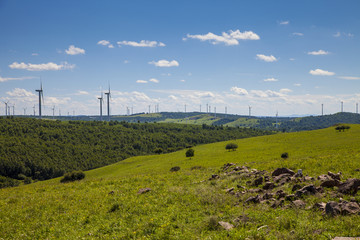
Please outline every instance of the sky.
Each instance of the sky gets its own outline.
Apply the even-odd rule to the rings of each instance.
[[[214,112],[247,115],[251,106],[251,116],[275,116],[277,112],[281,116],[304,115],[320,115],[322,103],[325,115],[341,111],[341,101],[345,112],[356,112],[356,105],[360,100],[360,0],[306,0],[302,1],[236,0],[219,1],[213,0],[165,0],[99,1],[79,0],[75,1],[21,0],[0,0],[0,115],[5,115],[5,101],[11,108],[11,113],[31,115],[38,114],[38,92],[42,83],[44,100],[43,115],[98,115],[100,111],[100,96],[104,96],[103,114],[107,114],[105,92],[111,89],[110,110],[111,115],[145,112],[154,112],[157,106],[160,111],[185,112],[200,111]]]

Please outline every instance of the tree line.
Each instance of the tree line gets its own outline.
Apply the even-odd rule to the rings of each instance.
[[[152,154],[160,148],[162,153],[176,151],[187,147],[202,144],[269,134],[274,132],[247,128],[235,128],[219,126],[207,126],[159,123],[133,123],[114,121],[107,122],[95,121],[75,121],[43,120],[28,118],[0,118],[0,176],[9,177],[15,179],[22,179],[29,176],[33,179],[43,180],[61,176],[65,173],[77,170],[89,170],[117,162],[132,156]]]

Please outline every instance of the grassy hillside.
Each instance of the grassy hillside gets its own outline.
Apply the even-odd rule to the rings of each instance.
[[[153,154],[156,149],[161,149],[162,152],[172,152],[190,146],[232,139],[255,136],[272,133],[260,130],[241,128],[233,128],[209,126],[148,123],[130,123],[113,121],[109,122],[89,121],[68,121],[68,122],[32,119],[28,118],[5,118],[0,120],[0,175],[17,179],[28,177],[41,180],[60,176],[69,171],[76,170],[88,170],[103,166],[120,161],[131,156]]]
[[[343,172],[342,178],[354,177],[359,178],[360,174],[356,169],[360,168],[360,125],[351,125],[350,131],[338,132],[332,128],[308,132],[277,134],[233,141],[239,145],[238,151],[225,151],[226,142],[195,146],[195,156],[191,159],[185,158],[185,150],[162,155],[133,157],[112,165],[86,172],[86,178],[82,181],[64,184],[55,179],[13,188],[0,189],[0,239],[193,239],[331,239],[337,236],[358,236],[360,232],[360,219],[357,215],[347,216],[327,217],[311,208],[313,204],[320,201],[317,195],[305,197],[306,207],[303,209],[292,208],[286,200],[284,207],[274,209],[266,204],[244,204],[244,200],[251,195],[250,190],[256,188],[246,184],[249,179],[235,176],[226,177],[219,171],[223,165],[230,162],[270,172],[278,167],[287,167],[294,170],[303,169],[304,175],[315,176],[329,172]],[[360,201],[360,194],[353,196],[336,194],[326,189],[321,199],[339,201],[340,197],[350,200]],[[237,185],[245,186],[250,191],[241,197],[225,193],[225,189],[233,187],[237,189]],[[217,221],[226,221],[235,225],[234,229],[228,231],[218,228]],[[152,190],[144,194],[137,194],[140,188],[151,188]],[[212,174],[220,174],[220,179],[213,181],[208,180]],[[289,152],[289,157],[286,161],[279,157],[284,152]],[[170,173],[170,167],[179,166],[181,171]],[[289,192],[289,185],[284,185],[277,188]],[[318,180],[312,183],[318,185]]]

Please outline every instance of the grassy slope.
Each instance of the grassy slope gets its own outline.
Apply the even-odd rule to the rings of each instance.
[[[351,125],[350,131],[338,133],[332,128],[308,132],[282,134],[237,140],[238,150],[234,152],[225,151],[225,142],[199,146],[195,148],[195,156],[190,160],[185,158],[185,150],[165,155],[134,157],[113,165],[86,172],[86,179],[80,182],[60,184],[58,179],[7,189],[0,189],[0,238],[9,239],[106,239],[114,237],[118,239],[223,239],[229,237],[235,239],[243,239],[247,237],[251,239],[329,239],[336,236],[356,236],[360,231],[360,219],[356,216],[342,216],[334,218],[321,217],[321,213],[310,210],[282,209],[273,209],[263,204],[246,206],[237,204],[238,199],[224,193],[224,189],[235,186],[240,179],[232,179],[213,183],[209,181],[201,182],[217,172],[224,163],[232,162],[270,171],[278,167],[286,166],[295,170],[301,168],[305,174],[313,176],[332,171],[342,171],[345,177],[360,177],[360,173],[353,170],[360,167],[360,125]],[[245,214],[250,218],[249,222],[242,223],[230,232],[212,229],[211,219],[233,222],[235,218]],[[152,192],[141,195],[136,194],[139,188],[152,187]],[[281,160],[280,153],[287,151],[291,157],[285,161]],[[181,166],[181,171],[174,173],[168,172],[172,166]],[[309,198],[307,207],[318,200]],[[202,166],[202,169],[190,170],[192,166]],[[335,197],[328,196],[328,200],[339,200]],[[360,200],[359,192],[355,199]],[[268,226],[257,230],[261,226]]]

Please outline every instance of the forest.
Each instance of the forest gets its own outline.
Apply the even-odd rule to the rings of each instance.
[[[42,120],[30,118],[10,118],[0,118],[0,176],[15,179],[22,179],[27,178],[43,180],[61,176],[65,173],[75,170],[89,170],[117,162],[132,156],[152,154],[160,152],[166,153],[201,144],[271,134],[275,132],[259,130],[252,128],[246,128],[203,125],[168,124],[162,123],[133,123],[114,121],[107,122],[99,121],[74,121]]]

